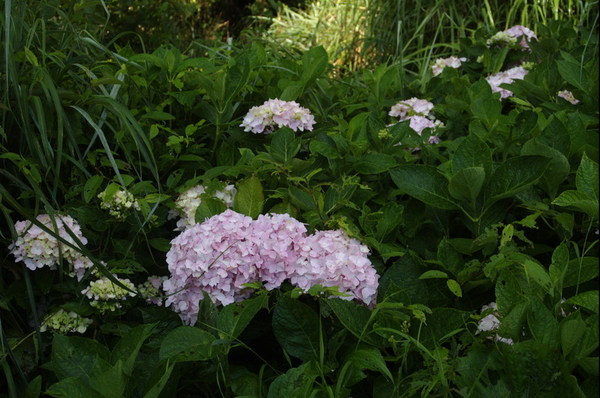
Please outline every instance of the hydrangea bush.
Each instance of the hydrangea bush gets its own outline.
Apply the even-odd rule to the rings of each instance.
[[[559,23],[532,27],[516,26],[497,34],[485,28],[465,31],[455,46],[432,46],[420,63],[383,64],[354,74],[332,66],[324,49],[317,46],[296,57],[279,56],[255,43],[241,50],[232,42],[215,49],[196,45],[185,51],[164,46],[149,54],[137,54],[130,48],[106,48],[90,39],[77,41],[69,51],[46,52],[64,40],[61,15],[47,22],[47,35],[30,34],[27,49],[16,42],[7,65],[23,74],[7,80],[0,143],[3,180],[0,184],[4,250],[0,282],[1,386],[7,385],[11,396],[247,396],[382,397],[417,396],[595,396],[598,391],[598,62],[597,37],[588,31]]]

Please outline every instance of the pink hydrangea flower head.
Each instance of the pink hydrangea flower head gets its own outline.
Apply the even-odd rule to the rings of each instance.
[[[266,289],[271,290],[280,286],[283,281],[292,273],[295,265],[300,257],[302,248],[306,238],[306,228],[304,224],[291,217],[287,214],[271,214],[267,215],[261,215],[253,223],[251,232],[251,236],[255,241],[258,248],[258,256],[257,263],[259,280],[263,282]]]
[[[258,249],[254,241],[250,238],[252,218],[243,215],[230,210],[226,211],[184,231],[171,241],[171,248],[167,254],[167,263],[171,276],[162,285],[167,297],[165,305],[173,308],[187,324],[192,325],[197,321],[198,303],[203,297],[205,291],[216,305],[225,305],[248,298],[249,292],[241,285],[258,280],[256,266]]]
[[[308,109],[301,107],[296,101],[285,101],[278,99],[268,99],[263,105],[252,107],[245,116],[241,125],[245,131],[257,134],[264,133],[271,133],[274,129],[275,125],[279,128],[286,126],[294,131],[312,130],[315,123],[314,117]]]
[[[370,306],[375,305],[379,277],[368,258],[369,249],[356,239],[348,237],[346,233],[340,230],[332,230],[330,231],[319,231],[307,237],[301,251],[301,255],[290,276],[291,283],[306,291],[311,287],[317,284],[327,287],[337,286],[341,292],[349,294],[345,299],[357,299]]]
[[[202,185],[196,185],[186,190],[179,196],[175,202],[177,210],[170,210],[168,217],[170,219],[180,216],[180,219],[177,221],[175,231],[182,231],[196,224],[195,215],[196,215],[196,211],[201,202],[201,195],[206,193],[206,188]],[[214,192],[214,197],[215,197],[223,201],[228,208],[232,207],[234,198],[237,191],[234,185],[227,185],[221,190]]]
[[[512,96],[513,94],[510,90],[500,87],[501,84],[509,84],[516,80],[523,80],[529,71],[521,66],[518,66],[489,76],[485,79],[491,87],[493,93],[499,92],[502,99]]]
[[[438,58],[434,63],[431,68],[432,70],[433,76],[438,76],[446,67],[450,67],[456,69],[461,67],[463,61],[464,62],[468,60],[463,57],[460,58],[453,56],[446,58]]]
[[[17,239],[9,245],[9,249],[14,256],[17,262],[23,261],[27,268],[34,270],[45,266],[55,270],[62,257],[71,267],[71,271],[80,281],[87,270],[93,266],[92,261],[70,246],[64,244],[51,234],[27,220],[15,222],[15,229],[18,235]],[[67,215],[57,215],[53,217],[47,214],[37,215],[36,220],[52,231],[61,238],[74,246],[78,245],[68,232],[69,230],[83,245],[87,244],[87,240],[82,234],[79,224],[71,217]]]
[[[425,128],[435,128],[436,126],[435,122],[426,117],[417,115],[410,117],[410,120],[409,124],[412,129],[420,135]]]
[[[392,107],[389,113],[389,116],[398,117],[400,121],[405,120],[414,115],[425,116],[429,115],[429,112],[433,109],[434,105],[430,102],[426,100],[414,97],[407,100],[400,101]]]

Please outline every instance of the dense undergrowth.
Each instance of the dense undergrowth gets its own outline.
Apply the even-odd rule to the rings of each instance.
[[[428,58],[414,56],[411,70],[402,59],[342,74],[322,46],[313,46],[297,56],[283,56],[257,41],[240,47],[231,41],[211,46],[193,41],[185,49],[163,44],[150,52],[104,39],[105,31],[92,31],[99,9],[85,8],[91,17],[39,3],[6,1],[2,24],[2,89],[0,143],[1,266],[0,271],[0,397],[414,397],[586,397],[598,394],[598,57],[597,14],[589,25],[549,19],[517,34],[494,35],[489,25],[466,29],[450,48],[431,46]],[[206,259],[204,274],[194,269],[195,255],[219,238],[218,257]],[[308,289],[310,271],[298,271],[308,264],[333,276]],[[358,275],[365,270],[376,270],[378,288],[374,302],[362,284],[374,280]],[[239,224],[219,224],[228,208],[251,218],[238,217]],[[276,212],[269,220],[287,220],[285,226],[254,227]],[[274,98],[285,100],[268,113],[257,107]],[[202,279],[220,267],[214,283]],[[252,263],[250,275],[235,273]],[[284,245],[285,256],[268,242]],[[285,263],[293,265],[276,273],[273,268]],[[437,55],[458,57],[435,63]],[[249,284],[230,283],[233,276]],[[252,249],[261,254],[247,260]],[[338,249],[326,255],[328,244]]]

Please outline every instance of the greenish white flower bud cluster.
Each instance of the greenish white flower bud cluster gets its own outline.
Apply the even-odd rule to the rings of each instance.
[[[136,296],[134,284],[127,279],[122,279],[115,276],[118,281],[128,289],[125,289],[112,281],[108,277],[103,277],[95,281],[90,282],[90,285],[85,289],[80,292],[85,295],[91,300],[90,305],[95,308],[96,308],[102,313],[113,311],[122,307],[121,301],[128,299],[126,298]]]
[[[128,190],[118,190],[115,192],[111,192],[109,185],[105,191],[101,192],[97,197],[102,200],[100,205],[103,210],[108,210],[109,214],[119,219],[124,219],[132,208],[138,211],[140,210],[139,204]]]
[[[168,279],[166,276],[158,277],[160,276],[150,276],[147,281],[139,285],[138,286],[138,292],[148,303],[158,305],[162,305],[163,301],[162,297],[163,293],[161,290],[162,285],[165,280]]]
[[[88,327],[92,323],[91,319],[83,317],[72,311],[68,312],[60,308],[59,310],[45,318],[40,327],[40,332],[50,331],[63,334],[70,333],[85,333]]]

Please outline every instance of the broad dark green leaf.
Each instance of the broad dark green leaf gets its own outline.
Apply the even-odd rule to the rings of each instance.
[[[196,223],[202,223],[207,219],[214,216],[224,212],[227,208],[226,204],[221,200],[217,198],[207,195],[203,195],[200,203],[196,209],[195,215],[195,219]]]
[[[550,161],[547,168],[542,177],[542,181],[548,194],[552,197],[554,197],[560,184],[563,182],[570,172],[570,165],[568,159],[559,151],[543,143],[537,139],[532,139],[524,144],[521,150],[521,155],[537,155],[549,157]]]
[[[456,199],[470,202],[474,202],[479,194],[485,180],[485,172],[483,167],[468,167],[460,170],[454,175],[451,178],[448,187],[449,193]]]
[[[168,333],[162,342],[159,353],[159,357],[162,361],[168,359],[173,362],[188,361],[198,361],[211,359],[213,355],[212,344],[215,339],[214,336],[207,332],[197,328],[189,326],[181,326]]]
[[[538,297],[529,297],[529,308],[527,314],[527,322],[532,335],[534,339],[545,345],[550,349],[554,349],[558,348],[559,338],[559,324],[556,318],[553,314]]]
[[[305,88],[326,71],[328,63],[328,58],[327,53],[322,46],[317,46],[305,52],[302,57],[302,69],[301,80]]]
[[[576,174],[576,184],[577,190],[586,194],[590,199],[595,200],[598,204],[599,192],[599,167],[597,163],[588,158],[586,154],[584,153]]]
[[[367,346],[359,348],[350,355],[349,359],[359,370],[366,369],[379,372],[389,380],[392,381],[393,377],[385,362],[385,361],[379,349],[372,347],[365,347]]]
[[[87,382],[92,375],[102,372],[110,367],[108,361],[110,354],[107,348],[94,340],[75,336],[68,337],[60,334],[55,334],[53,338],[51,361],[49,367],[59,379],[65,379],[69,377],[77,377]]]
[[[502,103],[492,95],[491,87],[486,80],[482,79],[476,82],[470,87],[471,103],[470,109],[474,117],[482,120],[490,124],[491,124],[501,116]]]
[[[598,219],[598,200],[591,199],[587,194],[581,191],[570,190],[566,190],[561,193],[556,199],[552,201],[552,204],[563,207],[569,207],[574,208],[589,215],[591,217]]]
[[[376,238],[382,240],[390,233],[399,225],[402,223],[403,219],[404,211],[404,207],[396,203],[388,203],[381,208],[381,215],[379,215],[376,226]]]
[[[309,146],[311,153],[315,153],[323,156],[329,159],[335,159],[339,157],[338,151],[334,143],[329,143],[316,139],[310,141]]]
[[[234,199],[233,209],[242,214],[255,218],[262,212],[264,200],[264,196],[262,184],[257,177],[253,176],[246,179],[237,184],[237,192]]]
[[[156,325],[154,324],[143,324],[133,328],[124,336],[121,339],[114,348],[111,354],[111,363],[114,364],[118,361],[122,361],[122,372],[129,376],[132,373],[134,364],[140,349],[145,340],[150,337]]]
[[[85,182],[83,193],[85,202],[88,203],[95,197],[98,190],[102,184],[103,180],[102,176],[94,175],[89,179]]]
[[[402,192],[407,194],[433,207],[444,209],[456,209],[457,205],[451,197],[447,189],[448,183],[447,179],[434,167],[422,165],[402,165],[389,171],[392,179]]]
[[[563,283],[563,287],[568,287],[575,286],[588,281],[598,276],[600,267],[599,259],[596,257],[585,257],[581,258],[575,258],[569,261]]]
[[[281,346],[287,353],[304,361],[317,360],[319,357],[319,319],[316,313],[308,306],[296,300],[286,297],[281,297],[277,303],[273,312],[272,324],[275,337]]]
[[[309,362],[298,367],[289,369],[286,373],[279,376],[272,382],[269,388],[267,398],[302,398],[311,396],[311,390],[317,374],[313,369],[314,366]]]
[[[598,290],[590,290],[569,298],[566,302],[570,304],[585,308],[597,314],[599,310],[599,294]]]
[[[273,158],[280,162],[287,164],[299,151],[301,144],[301,140],[297,138],[292,130],[288,128],[281,128],[272,135],[271,145],[269,151]]]
[[[378,153],[371,153],[369,154],[365,154],[359,157],[353,161],[352,165],[357,172],[361,174],[377,174],[382,173],[388,170],[396,165],[395,159],[391,156],[386,154]]]
[[[548,165],[550,159],[540,156],[517,156],[506,160],[494,171],[488,181],[489,181],[484,189],[484,193],[486,200],[486,205],[489,205],[501,199],[511,197],[522,191],[536,182],[542,176]]]
[[[218,316],[217,321],[217,328],[220,334],[222,334],[224,338],[236,338],[241,334],[261,308],[264,308],[268,302],[268,295],[259,295],[257,297],[245,300],[240,303],[233,303],[223,307]]]
[[[353,301],[331,298],[333,299],[324,299],[323,303],[329,307],[340,321],[345,328],[361,341],[364,341],[372,344],[376,341],[369,332],[370,328],[369,323],[371,315],[371,311],[366,307]]]
[[[79,377],[67,377],[50,386],[44,393],[57,398],[105,398],[93,389],[87,384],[82,381]]]

